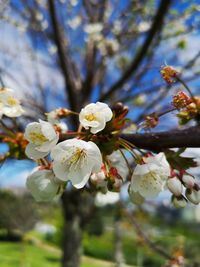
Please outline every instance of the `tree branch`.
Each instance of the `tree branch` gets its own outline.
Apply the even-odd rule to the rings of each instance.
[[[62,70],[66,86],[68,95],[70,108],[74,111],[79,111],[78,99],[77,94],[77,89],[75,84],[71,76],[72,76],[70,71],[69,64],[70,64],[67,51],[66,50],[63,38],[63,34],[60,29],[58,20],[57,20],[55,4],[54,0],[48,0],[48,2],[50,18],[52,24],[54,40],[58,50],[58,56],[60,64],[61,70]]]
[[[195,126],[182,130],[176,130],[163,132],[159,132],[139,134],[123,134],[121,137],[128,141],[132,143],[139,148],[144,149],[157,150],[161,150],[167,148],[172,148],[191,147],[196,148],[200,147],[200,128],[199,126]]]
[[[162,150],[168,148],[175,148],[188,147],[199,148],[200,146],[200,126],[195,126],[182,130],[174,130],[162,132],[143,133],[125,134],[120,135],[120,137],[132,143],[137,147],[142,149],[157,150]],[[69,133],[65,134],[61,134],[60,137],[60,141],[63,141],[67,139],[75,137],[74,133],[71,134]]]
[[[163,23],[165,15],[166,15],[172,1],[173,0],[161,0],[160,5],[156,14],[150,30],[145,41],[144,41],[143,45],[133,60],[120,79],[104,94],[100,100],[102,101],[106,99],[109,97],[122,86],[124,85],[124,84],[138,68],[141,63],[145,57],[152,42],[155,36],[162,28]]]
[[[99,67],[97,68],[96,56],[97,58],[97,49],[96,44],[93,40],[89,40],[87,46],[85,62],[86,62],[86,77],[83,83],[83,89],[82,87],[83,95],[83,103],[87,102],[89,99],[93,88],[96,75],[96,74],[98,70],[101,66],[97,66]],[[83,3],[90,22],[94,22],[103,23],[107,0],[104,0],[99,3],[93,7],[92,6],[89,0],[84,0]],[[99,10],[99,12],[98,16],[95,16],[95,11],[93,10]]]
[[[123,208],[123,214],[125,214],[128,218],[135,229],[135,230],[137,234],[144,242],[144,244],[148,245],[150,248],[151,249],[157,253],[164,258],[168,260],[174,260],[175,258],[163,248],[159,246],[155,243],[151,241],[148,237],[142,230],[139,223],[138,223],[134,217],[127,209],[122,206]]]

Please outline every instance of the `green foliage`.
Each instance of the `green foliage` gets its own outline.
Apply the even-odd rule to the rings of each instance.
[[[181,151],[181,153],[179,151],[177,152],[170,150],[169,149],[166,153],[167,160],[168,160],[172,168],[179,170],[180,169],[186,170],[192,167],[196,167],[197,165],[197,164],[194,160],[194,158],[185,157],[181,156],[181,154],[183,151]]]
[[[103,216],[102,211],[101,213],[100,209],[96,208],[93,214],[93,216],[88,224],[86,225],[85,230],[89,235],[93,235],[98,236],[102,235],[104,231],[104,227]]]
[[[84,254],[97,258],[98,258],[106,260],[113,260],[113,252],[114,254],[113,247],[113,238],[112,233],[110,233],[106,232],[105,234],[99,237],[95,236],[90,236],[87,234],[84,235],[83,245],[84,249]]]
[[[8,267],[23,266],[40,267],[38,266],[46,267],[50,267],[59,266],[59,255],[55,255],[53,252],[53,254],[42,249],[32,245],[28,245],[21,243],[22,244],[14,243],[10,243],[6,242],[8,243],[1,243],[0,246],[0,257],[1,267]]]
[[[160,256],[156,255],[146,247],[142,247],[140,243],[139,245],[137,238],[135,236],[135,235],[129,233],[129,234],[125,235],[123,239],[123,251],[125,258],[127,264],[133,265],[137,265],[138,254],[142,254],[143,256],[144,266],[149,267],[160,267],[164,262],[162,258]],[[84,253],[89,256],[106,260],[113,261],[114,259],[113,255],[114,255],[113,237],[113,233],[111,232],[106,232],[106,233],[99,237],[93,236],[88,236],[86,233],[84,236],[83,247],[84,245]],[[146,266],[145,262],[149,263]],[[152,265],[149,264],[151,263]]]
[[[34,245],[24,243],[18,244],[20,243],[13,243],[5,242],[0,244],[0,257],[1,267],[17,267],[21,266],[40,267],[59,267],[60,265],[61,254],[60,251],[49,247],[36,246]],[[91,258],[87,257],[83,257],[81,267],[115,267],[112,263]]]

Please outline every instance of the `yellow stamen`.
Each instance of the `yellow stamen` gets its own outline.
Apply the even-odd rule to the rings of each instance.
[[[8,105],[13,106],[17,105],[18,103],[17,99],[13,98],[15,97],[10,96],[9,98],[8,96],[7,103]]]
[[[97,119],[96,118],[92,112],[91,114],[85,115],[85,119],[89,121],[93,121]]]
[[[32,132],[30,134],[30,139],[32,143],[37,144],[41,144],[48,141],[48,140],[42,133]]]

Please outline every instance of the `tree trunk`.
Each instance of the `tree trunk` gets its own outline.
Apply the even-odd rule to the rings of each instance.
[[[94,206],[94,198],[86,192],[82,192],[81,190],[72,190],[63,192],[62,200],[62,204],[64,216],[64,221],[63,244],[63,250],[62,263],[62,267],[78,267],[80,266],[82,251],[82,233],[84,225],[87,223],[91,216],[91,212]]]
[[[76,214],[74,214],[72,218],[70,218],[67,222],[66,220],[64,225],[63,246],[63,250],[62,267],[79,267],[80,265],[81,253],[82,230],[80,226],[80,218],[81,217]]]
[[[115,248],[114,249],[115,267],[124,267],[125,265],[125,261],[123,253],[122,242],[122,235],[123,235],[121,227],[121,219],[120,210],[118,210],[116,216],[115,215],[114,230],[114,244]],[[117,207],[118,208],[120,209],[121,208]]]

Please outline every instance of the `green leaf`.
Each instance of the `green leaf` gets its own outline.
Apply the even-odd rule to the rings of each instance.
[[[190,168],[195,167],[197,166],[197,162],[195,162],[194,158],[184,157],[180,155],[184,152],[185,148],[182,148],[177,151],[177,152],[170,150],[168,150],[165,154],[167,158],[168,161],[173,169],[182,170],[186,170]]]

